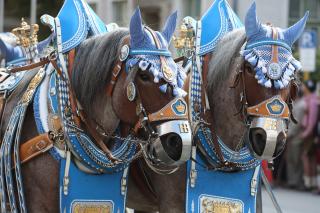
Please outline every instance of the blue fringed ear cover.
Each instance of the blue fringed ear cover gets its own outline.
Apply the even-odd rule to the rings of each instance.
[[[244,57],[244,59],[254,67],[255,73],[255,77],[260,85],[269,88],[273,86],[277,89],[281,89],[287,87],[289,83],[294,77],[296,71],[301,69],[301,64],[292,55],[291,48],[294,42],[299,38],[303,31],[310,12],[307,12],[303,18],[295,24],[287,29],[273,28],[270,26],[261,24],[258,19],[256,13],[256,4],[254,2],[249,9],[246,15],[245,22],[245,29],[247,37],[247,42],[246,47],[254,46],[251,48],[246,48],[239,53]],[[277,63],[272,61],[272,50],[271,45],[276,45],[279,51]],[[270,77],[274,68],[275,66],[278,75],[275,79]],[[272,34],[273,30],[277,30],[278,37],[275,41]],[[260,44],[264,42],[269,42],[272,44]]]

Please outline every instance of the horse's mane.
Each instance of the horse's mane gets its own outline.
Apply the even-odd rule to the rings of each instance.
[[[244,29],[240,29],[231,32],[225,35],[218,43],[213,53],[211,60],[209,64],[208,77],[207,82],[208,80],[208,87],[207,92],[212,95],[221,85],[223,83],[228,80],[230,76],[236,67],[233,66],[236,64],[239,66],[244,62],[242,58],[239,53],[240,50],[244,43],[246,38]],[[211,95],[208,97],[212,97]]]
[[[82,42],[77,49],[74,64],[71,82],[77,98],[85,109],[90,110],[95,97],[99,94],[104,93],[107,84],[110,80],[112,71],[116,61],[119,55],[120,47],[122,40],[130,32],[126,29],[118,29],[118,30],[104,34],[104,35],[93,37]]]

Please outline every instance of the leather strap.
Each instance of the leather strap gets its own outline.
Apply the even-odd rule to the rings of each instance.
[[[70,95],[70,102],[72,113],[74,116],[74,120],[76,124],[76,125],[80,127],[81,123],[81,120],[79,116],[78,117],[77,108],[77,104],[74,92],[70,85],[69,91]],[[68,72],[69,78],[72,78],[72,73],[74,61],[75,55],[75,49],[72,49],[68,54]]]
[[[1,132],[3,119],[4,107],[5,109],[7,94],[5,90],[3,93],[0,93],[0,137],[2,140],[2,134]],[[2,142],[3,141],[0,141],[0,145]]]
[[[106,92],[109,97],[111,97],[113,92],[114,87],[119,77],[119,75],[124,68],[124,61],[121,61],[119,56],[112,71],[112,74],[111,79],[107,87]],[[125,36],[121,45],[121,47],[130,43],[130,36]]]
[[[106,91],[107,91],[107,95],[110,97],[112,96],[113,90],[118,78],[120,73],[123,68],[123,62],[118,59],[115,66],[114,67],[112,71],[112,74],[111,81],[110,81]]]
[[[49,134],[47,133],[43,133],[45,134],[41,134],[29,140],[21,145],[20,150],[20,157],[21,163],[24,163],[32,159],[33,158],[38,156],[43,153],[47,151],[51,148],[53,147],[53,142],[50,138]]]
[[[88,119],[84,111],[80,109],[79,114],[82,121],[85,125],[91,136],[93,137],[97,144],[108,157],[111,161],[116,162],[120,160],[116,158],[115,158],[112,153],[106,145],[103,140],[100,136],[95,127],[96,126],[94,122],[90,119]]]

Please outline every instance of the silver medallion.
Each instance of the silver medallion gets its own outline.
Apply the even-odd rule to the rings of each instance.
[[[273,63],[269,64],[267,72],[267,76],[271,79],[273,80],[277,80],[281,78],[282,74],[282,70],[279,64],[277,63]]]
[[[127,45],[123,45],[125,46],[122,46],[120,53],[119,59],[121,60],[119,61],[124,61],[128,58],[130,50],[129,46]]]
[[[135,86],[133,82],[130,82],[127,87],[127,96],[128,100],[132,102],[132,100],[133,102],[136,96],[136,90]]]

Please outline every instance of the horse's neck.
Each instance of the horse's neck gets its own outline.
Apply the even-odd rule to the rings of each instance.
[[[237,112],[234,102],[234,95],[233,88],[232,90],[227,80],[221,84],[217,90],[212,93],[214,94],[208,94],[213,97],[211,103],[210,103],[214,121],[213,122],[213,126],[218,135],[229,148],[235,149],[239,143],[245,132],[245,127],[242,120],[239,119],[239,115],[235,115]]]

